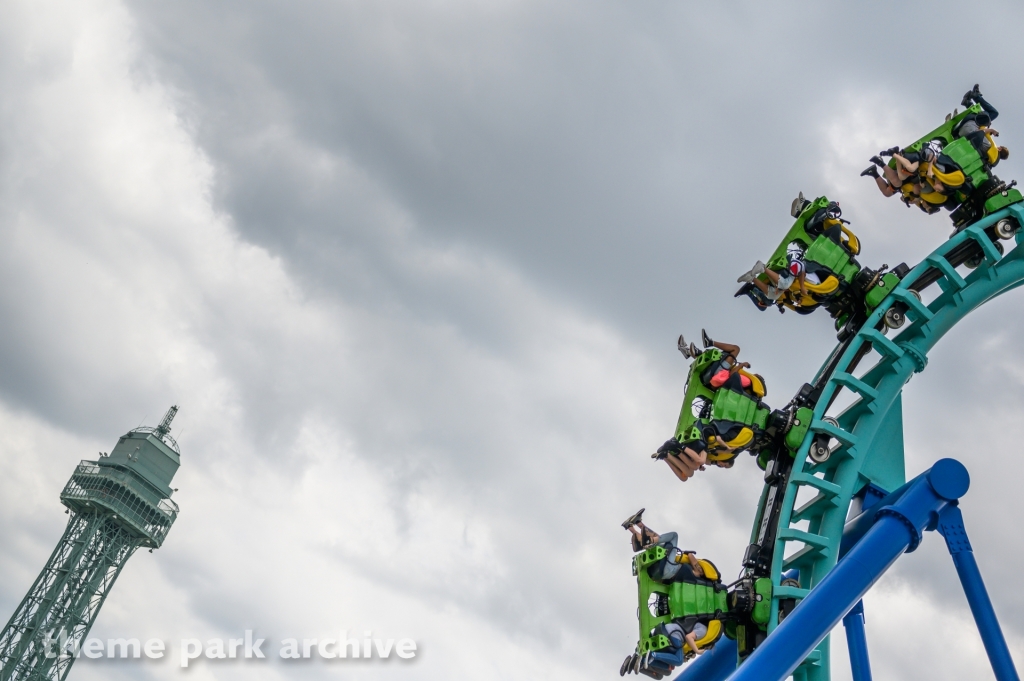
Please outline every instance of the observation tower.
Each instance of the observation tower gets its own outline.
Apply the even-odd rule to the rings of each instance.
[[[122,436],[109,454],[101,453],[97,461],[81,461],[59,497],[71,518],[49,560],[0,634],[0,681],[65,680],[105,600],[125,563],[139,547],[156,548],[162,544],[178,513],[170,484],[181,462],[178,445],[168,432],[179,407],[171,406],[157,427],[139,427]]]

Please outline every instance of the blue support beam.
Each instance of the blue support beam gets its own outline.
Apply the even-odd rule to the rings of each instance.
[[[969,488],[969,476],[963,465],[953,459],[941,459],[933,467],[864,513],[870,520],[862,523],[863,534],[843,558],[800,603],[729,679],[733,681],[784,681],[902,554],[917,547],[924,529],[933,529],[939,513],[947,506],[961,497]]]
[[[706,652],[685,666],[682,672],[676,677],[676,681],[724,681],[736,670],[737,658],[737,642],[723,636],[710,651]]]
[[[853,681],[872,681],[865,627],[863,600],[858,602],[843,619],[843,623],[846,630]]]
[[[1020,681],[993,607],[985,586],[965,529],[961,511],[956,505],[950,505],[944,509],[940,515],[938,529],[945,539],[990,661],[997,681]]]

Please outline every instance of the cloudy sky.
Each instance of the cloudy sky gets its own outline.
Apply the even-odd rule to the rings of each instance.
[[[1024,124],[1020,44],[1010,30],[1024,19],[1019,3],[789,3],[410,1],[329,2],[76,0],[4,0],[0,16],[0,620],[14,610],[60,536],[66,519],[57,496],[76,463],[111,448],[119,435],[178,404],[180,518],[162,549],[132,558],[92,630],[95,637],[226,638],[250,629],[269,639],[336,636],[339,630],[417,640],[421,651],[413,662],[196,664],[191,679],[612,678],[636,640],[635,591],[622,519],[644,505],[654,529],[674,529],[730,576],[737,573],[761,485],[751,460],[682,485],[647,455],[672,433],[687,365],[674,348],[677,333],[731,340],[767,379],[771,404],[782,404],[817,368],[835,343],[829,318],[763,313],[732,297],[736,276],[769,254],[788,225],[788,205],[797,191],[837,198],[862,240],[865,265],[915,263],[948,236],[950,223],[884,199],[859,172],[878,149],[909,142],[941,121],[975,81],[1003,113],[995,125],[1014,155],[999,167],[1004,180],[1019,176]],[[943,341],[905,393],[908,473],[916,474],[944,455],[963,459],[974,478],[962,508],[1017,661],[1024,663],[1024,594],[1016,588],[1024,547],[1019,531],[1024,339],[1020,294],[1010,294],[977,312]],[[902,560],[865,601],[876,674],[881,678],[990,679],[984,653],[941,539]],[[77,663],[74,679],[172,679],[186,673],[170,663]],[[849,679],[841,631],[835,650],[837,679]]]

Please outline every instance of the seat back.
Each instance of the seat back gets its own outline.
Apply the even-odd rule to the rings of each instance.
[[[806,250],[804,256],[805,260],[819,265],[827,269],[841,279],[849,281],[858,273],[860,268],[854,262],[849,252],[844,248],[822,234]]]
[[[731,421],[747,425],[753,424],[758,405],[754,400],[747,396],[731,390],[720,389],[715,393],[712,403],[711,420]]]
[[[985,160],[967,138],[958,138],[943,148],[943,153],[959,166],[965,176],[971,178],[974,186],[978,187],[989,178],[986,168]]]
[[[751,382],[751,390],[759,397],[764,397],[766,394],[766,387],[762,378],[741,368],[739,371],[740,374],[747,377]]]
[[[708,560],[699,560],[707,578],[703,583],[676,582],[664,585],[650,577],[647,569],[667,556],[667,550],[661,546],[652,546],[633,557],[633,570],[638,579],[639,630],[638,655],[670,646],[669,638],[652,632],[658,625],[686,617],[696,617],[705,622],[709,630],[708,634],[698,642],[698,648],[715,641],[722,630],[717,629],[712,637],[712,624],[718,616],[728,611],[727,592],[720,580],[719,570]],[[652,594],[659,594],[667,603],[667,610],[660,612],[651,612]]]

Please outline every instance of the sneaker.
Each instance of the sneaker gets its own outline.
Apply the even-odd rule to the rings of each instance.
[[[701,333],[702,331],[702,341],[705,348],[710,348],[713,346],[714,342],[708,335],[702,327]]]
[[[689,351],[692,356],[696,357],[701,354],[701,351],[696,347],[694,343],[691,342],[689,345]]]
[[[859,174],[862,176],[870,176],[877,179],[879,176],[878,171],[875,165],[871,165]]]
[[[622,527],[625,529],[642,521],[642,515],[646,508],[641,508],[638,512],[628,518],[622,523]]]
[[[690,350],[684,339],[683,335],[679,335],[677,342],[677,346],[680,352],[688,359],[692,358],[693,355],[691,355]]]
[[[632,655],[627,655],[624,661],[620,667],[619,674],[623,676],[630,671],[632,660]]]
[[[742,275],[737,279],[737,283],[751,283],[757,276],[765,271],[765,267],[764,263],[758,260],[750,271]]]
[[[639,673],[641,663],[643,659],[642,656],[634,655],[633,660],[632,670],[634,674]]]
[[[809,203],[805,198],[801,191],[796,199],[794,199],[791,205],[791,217],[797,218]]]
[[[889,149],[879,152],[879,156],[885,157],[888,156],[892,156],[900,151],[900,147],[896,146]]]
[[[885,163],[879,155],[875,155],[868,160],[879,167],[884,167]]]

